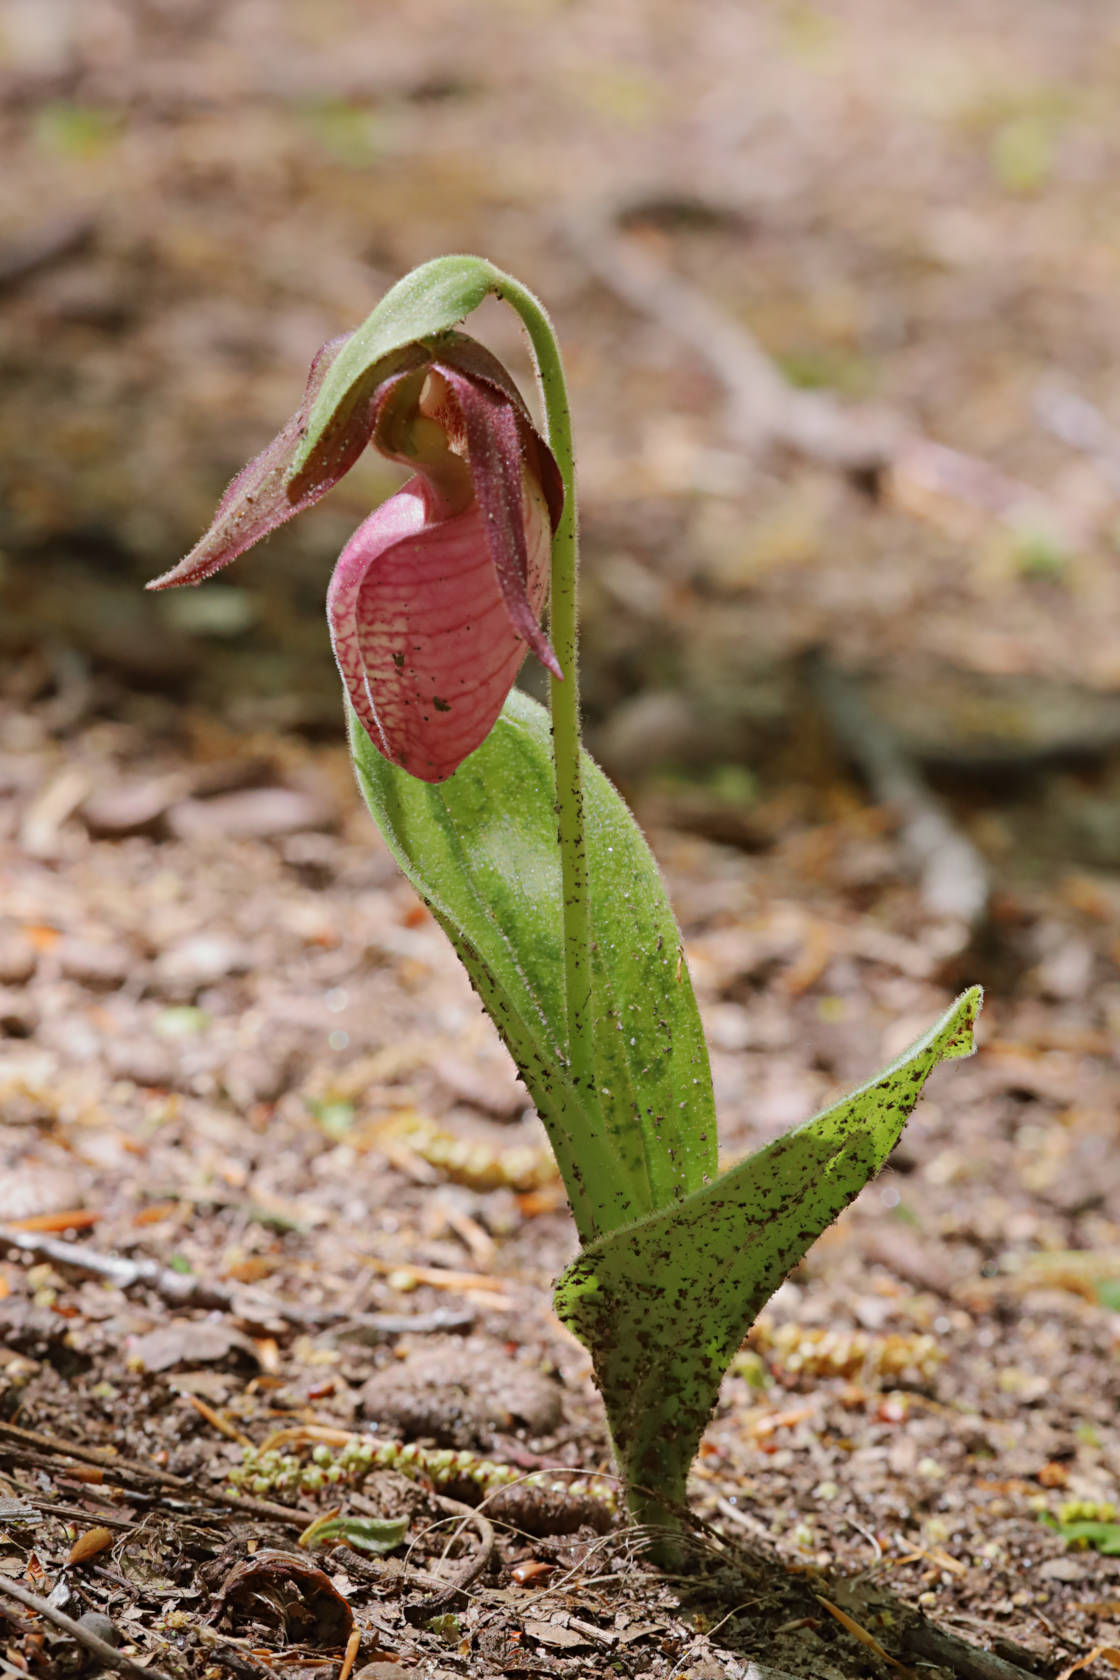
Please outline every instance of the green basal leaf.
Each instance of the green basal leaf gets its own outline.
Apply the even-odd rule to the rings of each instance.
[[[669,1507],[684,1501],[686,1475],[718,1393],[721,1379],[757,1312],[814,1241],[886,1161],[931,1069],[941,1060],[971,1054],[980,989],[964,993],[930,1032],[874,1080],[691,1194],[686,1201],[597,1239],[570,1265],[556,1288],[556,1311],[590,1351],[622,1468],[637,1515],[665,1521]],[[643,1501],[641,1489],[654,1489],[656,1497]]]
[[[329,369],[313,405],[305,436],[289,475],[296,480],[322,438],[342,414],[350,410],[368,384],[382,377],[384,360],[411,343],[437,336],[456,326],[491,293],[499,289],[503,276],[487,260],[465,255],[437,258],[412,270],[387,292],[364,322],[350,337]]]
[[[583,759],[585,816],[591,883],[596,1089],[578,1089],[564,1058],[566,1016],[561,925],[561,872],[555,832],[554,788],[548,715],[535,701],[514,690],[489,738],[446,782],[431,786],[383,760],[353,718],[350,736],[358,777],[368,805],[401,867],[445,928],[513,1056],[550,1135],[583,1241],[697,1191],[717,1170],[715,1115],[707,1053],[675,922],[649,850],[623,802],[587,755]]]
[[[1042,1519],[1062,1537],[1071,1548],[1078,1549],[1091,1548],[1106,1556],[1120,1557],[1120,1524],[1112,1522],[1086,1521],[1062,1522],[1044,1514]]]
[[[1112,1277],[1098,1280],[1094,1287],[1097,1302],[1108,1311],[1115,1313],[1120,1313],[1120,1278]]]
[[[409,1527],[409,1518],[372,1518],[365,1516],[323,1516],[310,1524],[299,1537],[298,1544],[311,1550],[322,1545],[344,1543],[357,1550],[377,1554],[387,1553],[397,1548],[403,1541]]]

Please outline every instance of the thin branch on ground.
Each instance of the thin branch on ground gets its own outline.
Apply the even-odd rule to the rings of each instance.
[[[106,1279],[125,1292],[140,1286],[151,1288],[169,1304],[193,1306],[209,1310],[229,1310],[234,1304],[234,1294],[225,1286],[163,1267],[151,1259],[134,1260],[100,1253],[79,1243],[43,1234],[0,1227],[0,1242],[52,1264],[65,1266],[87,1275]]]
[[[1035,412],[1048,430],[1068,446],[1090,459],[1112,492],[1120,495],[1120,433],[1095,404],[1054,377],[1042,380],[1035,397]]]
[[[337,1680],[349,1680],[360,1648],[362,1636],[362,1629],[356,1625],[352,1630],[347,1643],[341,1668]]]
[[[436,1502],[451,1515],[461,1518],[459,1533],[465,1525],[473,1525],[481,1542],[465,1565],[437,1592],[406,1601],[403,1607],[406,1620],[414,1624],[453,1608],[460,1598],[481,1576],[489,1565],[495,1546],[495,1536],[493,1526],[481,1511],[443,1495],[435,1495]]]
[[[859,769],[876,801],[894,809],[899,819],[899,842],[917,871],[923,903],[931,914],[959,921],[971,930],[983,922],[987,912],[990,886],[986,864],[972,842],[957,827],[940,801],[936,798],[889,726],[869,708],[855,682],[816,649],[803,660],[807,684],[838,744]]]
[[[724,1517],[730,1520],[738,1527],[753,1535],[754,1537],[776,1553],[777,1547],[774,1537],[766,1524],[749,1512],[734,1505],[727,1499],[720,1497],[716,1499],[716,1507]]]
[[[904,415],[884,406],[845,402],[830,392],[793,388],[749,329],[618,228],[629,207],[623,203],[561,222],[561,234],[593,275],[619,298],[688,348],[725,392],[725,427],[732,443],[754,454],[771,447],[785,448],[831,468],[855,475],[872,474],[882,479],[885,493],[909,513],[928,518],[946,505],[970,521],[998,521],[1027,528],[1043,528],[1070,549],[1083,546],[1091,534],[1078,515],[986,461],[926,438]]]
[[[85,1507],[59,1502],[34,1494],[27,1494],[27,1500],[34,1508],[37,1515],[91,1526],[95,1524],[127,1534],[135,1532],[139,1525],[136,1520],[125,1520],[99,1508]],[[5,1453],[5,1457],[11,1456],[17,1463],[23,1455]],[[28,1459],[40,1455],[27,1455]],[[40,1459],[41,1464],[48,1461]]]
[[[348,1547],[342,1541],[335,1541],[334,1545],[340,1559],[344,1560],[345,1571],[352,1577],[367,1584],[374,1585],[383,1593],[388,1585],[399,1590],[404,1586],[428,1590],[433,1596],[444,1593],[446,1583],[431,1572],[394,1558],[371,1556]],[[370,1515],[378,1514],[371,1502],[352,1498],[350,1502],[354,1509]],[[373,1625],[378,1625],[367,1615],[366,1620]]]
[[[89,1447],[0,1420],[0,1440],[6,1438],[53,1456],[65,1456],[108,1472],[116,1479],[140,1481],[186,1493],[195,1491],[192,1483],[151,1465],[144,1465],[118,1455],[110,1448]]]
[[[128,1677],[128,1680],[168,1680],[167,1676],[153,1666],[140,1664],[52,1605],[46,1600],[0,1574],[0,1593],[9,1596],[25,1608],[34,1612],[69,1636],[98,1659],[102,1666]]]
[[[66,1469],[55,1462],[61,1457],[94,1466],[106,1473],[106,1482],[113,1485],[135,1483],[156,1487],[166,1494],[175,1495],[174,1504],[182,1504],[195,1511],[215,1506],[273,1519],[303,1529],[307,1522],[307,1512],[243,1494],[235,1494],[219,1485],[202,1491],[196,1483],[118,1456],[105,1449],[93,1449],[36,1432],[0,1420],[0,1442],[7,1439],[41,1454],[44,1468]]]
[[[1037,1680],[1037,1676],[993,1653],[973,1645],[922,1617],[917,1617],[903,1631],[903,1652],[908,1659],[937,1665],[947,1670],[960,1680]]]
[[[0,252],[0,293],[12,291],[37,274],[85,250],[92,240],[96,226],[94,219],[86,215],[61,217],[44,225],[18,243],[13,242]]]
[[[276,1673],[270,1661],[254,1654],[260,1648],[256,1641],[239,1637],[220,1629],[213,1628],[201,1621],[195,1621],[192,1626],[192,1635],[201,1644],[220,1649],[219,1662],[236,1674],[249,1677],[253,1680],[258,1676],[272,1676]]]
[[[598,280],[635,310],[649,317],[693,351],[726,391],[725,421],[729,434],[738,445],[756,452],[776,443],[850,472],[874,470],[883,465],[896,447],[900,423],[895,416],[848,410],[831,394],[793,389],[751,333],[688,282],[665,267],[651,253],[617,231],[618,210],[564,222],[563,236]]]
[[[96,1251],[83,1244],[43,1234],[0,1227],[0,1243],[40,1259],[109,1281],[126,1293],[138,1288],[150,1289],[168,1304],[243,1315],[250,1309],[254,1317],[271,1317],[302,1326],[338,1326],[356,1334],[363,1331],[378,1337],[409,1333],[439,1333],[467,1328],[474,1323],[474,1314],[462,1311],[439,1311],[424,1315],[367,1313],[358,1315],[341,1308],[310,1308],[253,1293],[242,1295],[218,1282],[174,1271],[149,1258],[129,1259]]]

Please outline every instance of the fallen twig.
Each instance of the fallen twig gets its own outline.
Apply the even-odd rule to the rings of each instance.
[[[632,307],[649,316],[687,345],[726,390],[726,426],[734,441],[754,451],[776,443],[853,473],[882,467],[897,445],[901,422],[893,415],[847,409],[829,393],[794,390],[748,329],[733,319],[684,279],[672,273],[651,254],[617,231],[617,211],[564,222],[564,236],[596,277]]]
[[[840,1624],[854,1638],[868,1649],[886,1665],[903,1673],[907,1680],[914,1680],[914,1676],[884,1648],[874,1635],[846,1611],[825,1596],[816,1593],[817,1600]]]
[[[948,1670],[960,1680],[1038,1680],[1036,1676],[1014,1663],[959,1638],[918,1615],[903,1631],[904,1653],[909,1659],[934,1664]]]
[[[9,243],[7,248],[0,251],[0,293],[13,290],[39,272],[85,249],[92,239],[96,224],[90,216],[68,216],[51,222],[25,237],[22,241]]]
[[[337,1680],[349,1680],[356,1659],[360,1649],[362,1630],[359,1626],[355,1626],[350,1633],[345,1651],[342,1665]]]
[[[66,1266],[89,1275],[107,1279],[124,1292],[142,1285],[153,1289],[163,1299],[173,1304],[194,1306],[210,1310],[228,1310],[234,1303],[233,1293],[224,1286],[165,1268],[152,1259],[131,1260],[98,1252],[78,1243],[36,1232],[1,1227],[0,1242],[56,1265]]]
[[[495,1537],[492,1525],[481,1511],[441,1495],[435,1495],[438,1504],[450,1513],[463,1519],[458,1532],[468,1524],[473,1525],[479,1535],[480,1545],[455,1576],[436,1592],[408,1600],[403,1605],[404,1618],[414,1625],[455,1607],[461,1593],[465,1593],[484,1572],[493,1554]]]
[[[194,1492],[193,1484],[168,1472],[149,1465],[140,1464],[117,1455],[110,1449],[87,1447],[0,1420],[0,1440],[6,1438],[55,1457],[64,1456],[96,1467],[108,1473],[110,1478],[123,1481],[131,1479],[186,1493]]]
[[[717,1508],[723,1516],[731,1520],[734,1524],[750,1533],[767,1546],[777,1549],[775,1539],[767,1525],[747,1511],[733,1504],[727,1499],[720,1497],[715,1500]]]
[[[106,1279],[125,1292],[139,1287],[148,1288],[169,1304],[242,1315],[250,1305],[254,1316],[269,1316],[299,1325],[321,1327],[340,1325],[354,1338],[364,1334],[378,1337],[409,1333],[436,1333],[467,1328],[474,1322],[474,1315],[467,1312],[440,1312],[424,1315],[392,1314],[354,1314],[343,1308],[311,1308],[254,1293],[246,1297],[218,1282],[177,1272],[149,1258],[135,1260],[101,1253],[82,1244],[31,1231],[0,1226],[0,1243],[60,1266]]]
[[[187,1393],[183,1397],[211,1427],[227,1438],[244,1447],[251,1444],[251,1438],[231,1423],[200,1397],[192,1393]]]
[[[81,1646],[97,1657],[102,1666],[127,1676],[132,1680],[170,1680],[161,1671],[150,1665],[141,1665],[69,1616],[53,1607],[47,1600],[18,1585],[0,1573],[0,1593],[9,1596],[25,1608],[33,1611],[71,1637]]]
[[[426,1589],[433,1596],[444,1593],[446,1583],[430,1571],[392,1557],[375,1557],[356,1550],[345,1549],[345,1569],[348,1575],[364,1583],[374,1585],[383,1593],[388,1585],[400,1592],[405,1586]],[[376,1508],[357,1494],[349,1502],[353,1509],[372,1516],[376,1515]],[[368,1608],[362,1613],[365,1623],[388,1634],[391,1630],[378,1621],[375,1615]]]
[[[686,345],[725,392],[725,427],[732,442],[753,453],[777,445],[852,475],[880,475],[885,492],[907,512],[937,521],[952,509],[951,524],[995,519],[1014,526],[1043,528],[1065,547],[1078,548],[1091,536],[1084,519],[986,461],[928,439],[902,414],[882,406],[847,403],[828,392],[793,388],[748,328],[618,229],[627,205],[613,205],[562,223],[562,235],[594,275],[617,296]]]
[[[1029,1672],[1017,1664],[975,1645],[928,1620],[921,1612],[890,1594],[868,1589],[856,1581],[834,1581],[829,1589],[831,1595],[860,1625],[876,1627],[890,1649],[890,1661],[920,1665],[927,1664],[946,1670],[960,1680],[1037,1680]]]
[[[852,472],[879,468],[891,452],[898,423],[895,417],[848,412],[825,391],[794,391],[751,333],[713,302],[616,229],[616,211],[564,223],[564,235],[598,280],[640,313],[651,317],[695,352],[727,392],[725,423],[736,443],[754,451],[776,443]]]
[[[487,1294],[502,1294],[502,1280],[488,1274],[384,1259],[380,1256],[362,1255],[363,1263],[384,1274],[404,1273],[418,1282],[435,1288],[451,1290],[472,1290]]]
[[[184,1503],[194,1510],[214,1506],[268,1518],[302,1529],[307,1523],[307,1512],[269,1501],[237,1493],[219,1486],[202,1492],[195,1483],[169,1473],[114,1456],[102,1449],[93,1449],[32,1431],[0,1420],[0,1440],[9,1439],[26,1448],[37,1449],[43,1456],[44,1467],[51,1468],[59,1457],[67,1457],[79,1462],[93,1465],[105,1472],[107,1481],[114,1485],[136,1483],[152,1485],[169,1496],[169,1503]]]
[[[876,801],[894,808],[899,818],[899,840],[918,871],[922,899],[930,913],[960,921],[971,930],[982,922],[988,909],[989,883],[986,864],[972,843],[956,826],[924,780],[890,728],[868,707],[854,682],[816,650],[803,661],[807,683],[835,737],[863,774]]]
[[[26,1497],[37,1515],[46,1518],[54,1518],[65,1521],[99,1525],[124,1533],[132,1533],[138,1526],[136,1521],[124,1519],[102,1510],[63,1503],[32,1494]]]
[[[888,1659],[895,1663],[928,1664],[948,1671],[960,1680],[1038,1680],[1029,1671],[938,1626],[893,1594],[869,1588],[861,1578],[842,1580],[809,1569],[809,1580],[795,1583],[807,1608],[814,1609],[821,1599],[819,1588],[827,1587],[829,1607],[834,1615],[839,1607],[865,1631],[875,1627],[889,1648]],[[748,1557],[752,1565],[759,1561],[765,1573],[777,1569],[791,1585],[793,1581],[785,1563],[774,1563],[775,1551],[773,1539],[764,1533],[765,1553]],[[722,1513],[740,1524],[746,1514],[722,1499],[717,1502]],[[727,1539],[701,1522],[699,1526],[727,1546]],[[801,1574],[805,1566],[794,1566],[795,1573]]]
[[[1035,409],[1042,423],[1063,442],[1091,459],[1109,487],[1115,494],[1120,494],[1120,433],[1099,409],[1085,397],[1052,378],[1042,381],[1035,398]]]
[[[200,1643],[212,1647],[220,1647],[220,1663],[237,1675],[245,1676],[252,1680],[259,1676],[274,1677],[275,1671],[269,1658],[256,1654],[260,1648],[256,1641],[239,1637],[196,1621],[192,1628],[192,1634]]]

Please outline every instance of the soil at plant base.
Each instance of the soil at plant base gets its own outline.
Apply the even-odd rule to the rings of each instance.
[[[137,10],[11,7],[4,21],[5,252],[0,253],[5,604],[0,709],[0,1153],[0,1614],[8,1663],[37,1674],[75,1673],[84,1647],[3,1588],[24,1588],[164,1674],[333,1672],[357,1628],[357,1667],[376,1673],[843,1677],[922,1673],[1108,1672],[1120,1643],[1118,1534],[1120,1235],[1116,566],[1108,548],[1119,454],[1107,421],[1117,363],[1115,183],[1120,24],[1105,8],[989,5],[946,10],[937,37],[913,4],[649,12],[609,4],[545,14],[450,7],[406,30],[362,11],[327,22],[240,6]],[[634,794],[669,880],[709,1032],[728,1159],[791,1126],[916,1037],[966,980],[988,983],[980,1056],[938,1072],[889,1167],[776,1296],[727,1380],[692,1483],[697,1560],[679,1579],[655,1575],[602,1496],[610,1456],[586,1357],[550,1316],[550,1284],[575,1242],[538,1122],[439,931],[398,875],[353,792],[321,612],[325,559],[389,481],[371,461],[316,515],[201,593],[153,600],[137,587],[193,541],[225,479],[293,407],[309,355],[415,260],[451,248],[483,249],[549,296],[568,350],[584,464],[588,711],[605,757]],[[983,474],[934,486],[890,469],[854,480],[810,455],[744,450],[729,433],[713,371],[593,278],[574,238],[608,197],[629,245],[751,329],[793,384],[880,405],[1031,494],[1010,519]],[[862,692],[988,868],[989,907],[966,929],[924,903],[898,819],[854,780],[804,684],[803,650],[825,644],[834,663],[867,673]],[[298,1545],[316,1515],[407,1518],[394,1552]],[[495,312],[479,328],[524,370],[513,328]],[[479,1525],[479,1459],[526,1479],[487,1491]],[[1079,1515],[1098,1524],[1081,1550],[1054,1527]],[[916,1612],[990,1656],[938,1644]],[[379,1461],[336,1460],[355,1438]]]

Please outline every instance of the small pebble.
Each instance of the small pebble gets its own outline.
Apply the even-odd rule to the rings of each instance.
[[[0,1035],[12,1038],[28,1038],[33,1035],[39,1020],[38,1010],[22,989],[0,988]]]
[[[291,1058],[279,1053],[266,1055],[258,1052],[246,1051],[232,1056],[221,1075],[221,1083],[234,1106],[239,1109],[248,1109],[257,1104],[276,1102],[292,1084]]]
[[[198,934],[187,937],[163,951],[152,966],[151,987],[158,995],[173,1001],[192,1001],[200,991],[233,975],[246,972],[252,965],[252,956],[244,943],[222,934]]]
[[[113,1622],[99,1611],[87,1611],[78,1618],[78,1626],[104,1642],[116,1648],[123,1644],[123,1637]]]
[[[103,611],[94,622],[83,627],[83,642],[98,663],[125,677],[137,686],[162,692],[173,692],[196,670],[200,659],[199,651],[193,643],[173,632],[170,626],[155,621],[155,616],[140,609],[120,611],[120,597],[103,604]]]
[[[1073,1557],[1059,1557],[1044,1561],[1037,1569],[1038,1575],[1045,1580],[1071,1584],[1084,1581],[1086,1573],[1085,1565],[1078,1559]]]
[[[177,1070],[176,1058],[170,1047],[162,1040],[151,1038],[134,1040],[112,1040],[108,1046],[107,1053],[108,1065],[113,1076],[145,1088],[165,1089],[173,1084]]]
[[[165,780],[151,779],[120,784],[114,787],[100,788],[91,793],[82,806],[81,817],[89,833],[96,838],[115,839],[156,832],[162,827],[164,816],[174,795],[175,788]]]
[[[496,1059],[477,1057],[468,1059],[453,1055],[439,1056],[435,1064],[435,1072],[442,1085],[457,1099],[500,1120],[515,1120],[529,1107],[529,1098],[512,1065]]]
[[[280,787],[249,788],[207,799],[189,799],[175,805],[169,815],[170,826],[176,836],[185,840],[202,839],[282,839],[299,832],[332,829],[336,822],[335,812],[327,801],[303,790]]]
[[[37,963],[37,955],[29,940],[13,930],[0,932],[0,986],[20,986],[32,979]]]
[[[58,954],[62,974],[67,978],[78,982],[92,989],[111,990],[123,985],[136,966],[136,961],[125,946],[118,944],[106,944],[75,939],[66,939],[60,945]]]

